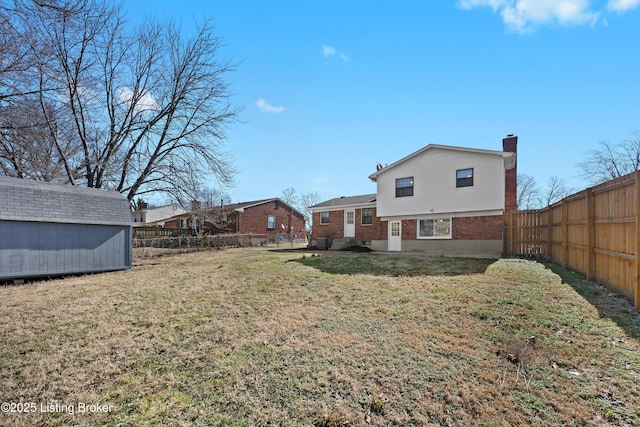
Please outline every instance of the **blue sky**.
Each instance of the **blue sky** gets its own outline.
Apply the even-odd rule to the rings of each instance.
[[[511,133],[519,136],[518,172],[534,176],[542,189],[550,176],[557,175],[577,190],[586,187],[576,166],[600,140],[623,141],[640,129],[640,0],[445,0],[389,2],[349,1],[138,0],[125,3],[132,24],[148,16],[177,19],[187,33],[195,22],[214,17],[218,33],[224,40],[223,57],[239,63],[238,70],[228,76],[236,104],[242,107],[241,120],[229,129],[227,147],[233,154],[238,171],[235,187],[227,190],[234,202],[279,196],[282,189],[293,186],[298,192],[318,191],[323,199],[375,192],[375,184],[366,178],[375,171],[375,163],[389,164],[430,143],[500,150],[502,138]]]

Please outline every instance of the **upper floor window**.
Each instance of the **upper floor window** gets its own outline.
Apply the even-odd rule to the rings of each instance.
[[[329,211],[322,211],[324,212],[320,212],[320,224],[329,224],[329,221],[330,215]]]
[[[464,187],[473,186],[473,179],[474,171],[472,167],[467,169],[461,169],[456,171],[456,187]]]
[[[407,177],[403,178],[396,179],[396,197],[413,196],[414,177]]]
[[[276,219],[274,215],[269,215],[268,218],[268,229],[275,229],[276,225]]]
[[[361,210],[361,225],[372,225],[373,223],[373,209],[371,208],[364,208],[362,209]]]

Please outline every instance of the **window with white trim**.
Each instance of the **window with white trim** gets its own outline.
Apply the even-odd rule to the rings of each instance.
[[[436,219],[427,219],[418,221],[418,234],[417,238],[422,239],[451,239],[451,218],[438,218]]]
[[[329,224],[329,221],[330,215],[329,211],[322,211],[324,212],[320,212],[320,224]]]
[[[403,178],[396,179],[396,197],[400,197],[413,196],[414,182],[414,177],[407,177]]]
[[[373,223],[373,208],[362,208],[361,211],[361,225],[372,225]]]
[[[268,229],[275,229],[276,225],[276,219],[274,215],[269,215],[268,218]]]
[[[473,186],[474,184],[473,178],[474,174],[474,168],[468,168],[466,169],[461,169],[456,171],[456,188]]]

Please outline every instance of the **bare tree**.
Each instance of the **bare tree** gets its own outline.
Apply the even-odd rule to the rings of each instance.
[[[625,175],[640,169],[640,132],[636,132],[632,137],[616,144],[605,140],[598,141],[598,148],[590,150],[585,161],[581,162],[577,165],[582,171],[581,176],[591,184],[596,184],[608,181]]]
[[[534,209],[539,206],[540,198],[540,194],[534,177],[520,172],[517,177],[517,209],[522,210]]]
[[[300,199],[300,204],[304,213],[305,211],[305,219],[308,226],[312,226],[312,212],[308,210],[308,208],[321,202],[322,199],[320,193],[316,191],[311,192],[306,192],[301,194]]]
[[[230,156],[223,148],[226,126],[237,119],[238,109],[231,105],[229,89],[223,78],[236,68],[231,63],[219,59],[220,38],[215,36],[211,20],[205,21],[191,37],[185,37],[176,23],[147,21],[133,32],[128,32],[120,7],[94,0],[33,2],[26,0],[15,0],[11,12],[1,16],[14,31],[8,36],[13,45],[29,46],[28,55],[14,48],[13,58],[27,60],[28,67],[14,67],[2,74],[12,76],[5,81],[18,80],[19,72],[27,76],[28,87],[4,87],[0,97],[20,99],[30,95],[37,100],[38,112],[31,115],[43,137],[34,141],[54,151],[58,176],[62,172],[66,182],[98,188],[109,187],[122,192],[130,199],[150,193],[166,193],[177,199],[193,199],[193,194],[187,194],[197,181],[199,187],[212,176],[222,186],[229,184],[235,173]],[[14,161],[25,158],[17,148],[24,146],[10,137],[17,132],[4,132],[0,155],[5,169],[15,169],[16,175],[48,179],[50,174],[32,170],[36,166]],[[13,109],[14,105],[5,102],[0,105],[0,113]]]
[[[298,205],[300,201],[300,199],[295,188],[291,187],[287,187],[281,191],[281,197],[284,202],[293,207],[299,208],[298,207]]]
[[[21,19],[14,2],[0,2],[0,173],[10,176],[51,181],[64,180],[65,172],[58,151],[62,151],[67,155],[74,155],[73,140],[64,125],[64,118],[52,103],[42,100],[40,96],[44,87],[51,84],[51,80],[42,78],[38,73],[51,61],[51,52],[38,36]],[[66,143],[56,146],[46,126],[47,116],[56,123],[53,135],[68,138]]]
[[[568,187],[565,180],[555,175],[549,178],[547,182],[547,186],[542,195],[540,199],[540,206],[548,206],[553,204],[570,195],[574,190]]]
[[[218,189],[212,187],[208,187],[201,191],[199,199],[203,208],[222,207],[231,203],[231,199],[229,195]]]
[[[191,226],[199,235],[212,230],[212,226],[219,231],[233,231],[226,228],[227,220],[231,212],[226,206],[232,202],[230,196],[217,188],[211,187],[199,187],[197,182],[192,182],[181,194],[171,195],[168,199],[175,199],[191,216]]]
[[[311,220],[312,216],[311,213],[307,208],[321,202],[321,196],[317,191],[301,193],[298,193],[294,187],[287,187],[281,191],[281,197],[284,202],[293,207],[300,212],[304,214],[307,225],[311,225]]]

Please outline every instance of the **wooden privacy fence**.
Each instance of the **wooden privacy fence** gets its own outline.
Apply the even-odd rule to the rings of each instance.
[[[601,282],[632,298],[636,307],[640,308],[640,208],[640,170],[633,173],[574,194],[551,206],[538,210],[508,212],[505,216],[505,255],[529,255],[548,259],[565,267],[585,274],[587,279]]]

